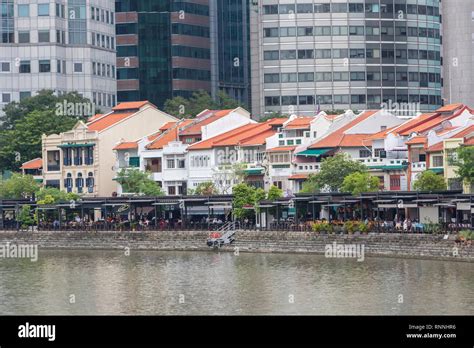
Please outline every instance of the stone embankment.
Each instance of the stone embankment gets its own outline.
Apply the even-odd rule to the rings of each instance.
[[[237,231],[236,240],[231,246],[220,248],[224,251],[286,253],[305,253],[324,254],[326,246],[334,243],[364,245],[365,256],[376,256],[414,258],[441,259],[474,262],[474,247],[465,243],[456,242],[456,236],[451,235],[446,240],[444,235],[400,234],[338,235],[319,235],[312,232],[252,231]],[[41,253],[41,249],[70,249],[74,250],[87,249],[117,250],[128,248],[132,250],[166,250],[207,251],[211,249],[206,246],[207,231],[171,231],[149,232],[43,232],[0,232],[0,245],[8,242],[18,244],[37,244]]]

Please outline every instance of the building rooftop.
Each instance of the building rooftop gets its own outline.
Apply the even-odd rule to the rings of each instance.
[[[36,158],[21,164],[23,165],[19,168],[22,169],[26,170],[41,169],[42,167],[42,158]]]

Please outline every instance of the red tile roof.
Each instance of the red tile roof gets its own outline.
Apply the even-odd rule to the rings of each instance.
[[[168,145],[169,142],[175,141],[178,139],[177,135],[177,131],[176,127],[174,127],[157,136],[156,139],[146,146],[147,149],[152,150],[162,149],[164,146]]]
[[[272,148],[267,150],[267,152],[291,152],[295,150],[296,148],[296,146],[280,146],[282,147],[278,147]]]
[[[262,123],[252,123],[242,126],[230,131],[205,140],[196,143],[188,147],[188,150],[195,150],[210,149],[215,147],[232,146],[237,146],[264,145],[267,137],[274,135],[276,132],[275,125],[283,124],[284,120],[282,119],[272,119]]]
[[[177,122],[173,121],[165,123],[162,127],[160,127],[159,131],[163,131],[162,132],[167,130],[175,126]]]
[[[285,124],[285,129],[305,129],[310,127],[310,124],[313,119],[314,121],[314,117],[297,117],[286,125]]]
[[[304,180],[308,179],[309,175],[310,174],[295,174],[291,176],[287,179],[292,180]]]
[[[468,127],[461,131],[451,136],[449,139],[464,138],[468,136],[472,133],[474,133],[474,125]],[[426,151],[429,152],[438,152],[443,151],[444,145],[444,143],[445,142],[441,141],[429,147]],[[464,145],[470,145],[474,144],[474,137],[471,138],[464,141]]]
[[[111,109],[114,111],[128,110],[135,109],[139,109],[148,104],[153,105],[148,101],[139,101],[135,102],[124,102],[119,104],[113,108]]]
[[[138,143],[136,142],[125,142],[121,143],[115,147],[114,148],[113,150],[126,150],[137,149],[138,147]]]
[[[198,135],[202,134],[202,127],[207,125],[220,119],[226,116],[234,110],[218,110],[216,111],[211,111],[213,114],[207,117],[208,113],[207,112],[205,117],[200,117],[194,120],[193,124],[191,124],[180,132],[180,135]]]
[[[113,125],[118,123],[136,113],[132,112],[124,113],[117,113],[113,112],[92,122],[87,125],[89,130],[92,131],[96,131],[100,132],[108,128]]]
[[[33,169],[41,169],[42,167],[42,160],[41,158],[37,158],[35,159],[34,159],[24,163],[23,164],[20,169],[30,170]]]
[[[93,116],[88,119],[87,122],[91,122],[105,115],[103,114],[97,114]]]
[[[427,142],[427,137],[425,136],[416,136],[404,143],[407,145],[424,144],[428,143]]]
[[[322,139],[313,144],[308,147],[309,149],[322,148],[352,147],[369,146],[371,141],[366,139],[370,136],[367,134],[345,134],[345,132],[361,122],[369,118],[379,111],[377,110],[372,110],[365,112],[344,126],[338,129]]]
[[[436,110],[438,112],[453,112],[465,106],[461,103],[457,103],[455,104],[450,104],[442,107]]]
[[[387,129],[374,134],[367,137],[366,139],[374,140],[381,139],[385,139],[386,135],[398,127],[400,126],[393,126],[395,127],[387,128]]]

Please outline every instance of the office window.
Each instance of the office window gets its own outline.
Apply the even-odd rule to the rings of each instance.
[[[333,100],[334,104],[349,104],[349,95],[334,95],[334,96]]]
[[[31,92],[29,91],[20,91],[19,95],[20,99],[20,101],[25,99],[31,97]]]
[[[25,61],[20,61],[20,65],[19,70],[20,73],[31,73],[31,65],[29,60],[23,60]]]
[[[22,5],[18,5],[18,16],[21,17],[29,17],[29,5],[27,4],[20,4]]]
[[[39,63],[39,72],[42,73],[46,73],[51,72],[51,65],[50,60],[40,60]]]
[[[49,30],[39,30],[38,33],[38,42],[43,43],[51,42],[50,41],[50,34]]]
[[[314,7],[314,12],[317,13],[330,13],[331,9],[331,5],[329,4],[323,3],[325,4],[315,4]]]
[[[265,74],[264,77],[264,82],[267,83],[279,83],[280,77],[281,76],[277,73],[272,73],[274,74]]]
[[[299,96],[299,105],[314,105],[314,96]]]
[[[297,82],[297,74],[295,73],[282,73],[281,76],[281,82],[284,83],[293,82]]]
[[[44,3],[46,4],[38,4],[38,16],[49,16],[49,3]]]
[[[299,73],[298,76],[298,81],[301,82],[313,82],[314,80],[314,73],[312,72],[308,72],[306,73]]]
[[[83,63],[74,63],[74,72],[75,72],[79,73],[83,71],[82,64]]]
[[[292,59],[296,59],[296,50],[281,50],[280,53],[280,59],[283,60],[288,59],[288,60]]]
[[[265,97],[265,105],[268,106],[279,106],[280,104],[280,97],[278,96],[275,96],[271,97]]]
[[[313,13],[313,5],[311,4],[298,4],[297,7],[297,12],[300,13]]]
[[[18,42],[21,43],[30,43],[30,35],[29,31],[19,31],[18,36]]]
[[[316,59],[330,59],[331,57],[331,49],[316,49],[315,53]]]
[[[0,72],[10,72],[10,63],[8,62],[1,62],[0,65]]]
[[[11,95],[8,93],[2,93],[2,103],[10,103],[11,101]]]
[[[313,59],[314,57],[314,50],[310,49],[311,50],[298,50],[298,59]]]
[[[295,12],[295,5],[280,5],[279,8],[279,13],[282,14],[294,14]]]
[[[296,36],[296,28],[294,27],[284,27],[280,28],[280,36],[283,37],[289,37]]]
[[[313,36],[313,27],[298,27],[297,30],[297,35],[300,36]]]

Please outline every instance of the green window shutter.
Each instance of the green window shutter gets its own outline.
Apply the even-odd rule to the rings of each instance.
[[[129,160],[129,167],[139,167],[140,165],[140,158],[138,157],[130,157]]]

